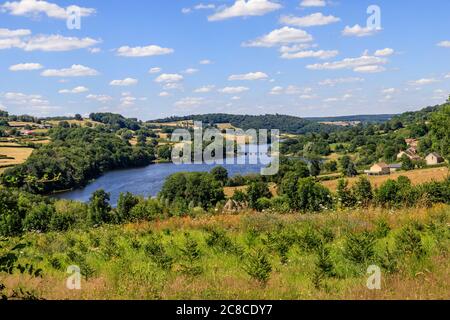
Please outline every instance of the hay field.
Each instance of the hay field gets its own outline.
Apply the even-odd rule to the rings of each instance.
[[[368,177],[368,178],[374,187],[379,187],[381,184],[390,179],[394,180],[401,176],[405,176],[409,178],[414,185],[420,184],[433,181],[442,181],[448,176],[449,172],[448,168],[442,167],[437,168],[431,168],[418,170],[398,172],[390,175],[380,176],[372,176]],[[323,181],[322,184],[326,187],[333,191],[337,190],[338,180],[327,181]],[[359,177],[353,178],[347,178],[350,186],[354,185],[358,181]]]

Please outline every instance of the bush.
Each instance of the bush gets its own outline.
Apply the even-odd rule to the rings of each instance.
[[[298,185],[296,196],[296,203],[298,207],[293,209],[299,210],[303,212],[318,212],[332,207],[332,197],[330,191],[326,188],[320,184],[315,182],[312,178],[304,178],[299,180]]]
[[[159,198],[166,200],[171,204],[178,202],[178,205],[189,207],[192,202],[192,207],[198,206],[207,209],[215,206],[217,203],[225,198],[222,184],[215,180],[212,174],[200,172],[191,172],[187,173],[177,173],[172,175],[167,178],[159,194]]]
[[[372,202],[373,198],[373,192],[371,184],[367,177],[364,176],[359,178],[355,185],[353,186],[352,191],[354,195],[357,204],[363,207],[367,207]]]
[[[225,168],[221,166],[218,166],[214,168],[210,171],[211,174],[215,180],[225,185],[228,180],[228,172]]]
[[[242,251],[240,247],[236,246],[233,242],[228,236],[225,231],[217,229],[213,229],[209,231],[209,235],[207,236],[206,241],[207,246],[212,248],[219,252],[241,255]]]
[[[185,243],[184,247],[180,249],[184,261],[181,265],[181,272],[186,275],[191,276],[196,276],[200,275],[203,271],[203,269],[198,263],[201,257],[201,252],[198,244],[187,232],[185,235]]]
[[[150,221],[163,217],[163,207],[161,203],[156,199],[151,198],[146,200],[142,199],[131,209],[130,214],[130,219],[133,221],[145,220]]]
[[[243,270],[252,278],[259,282],[262,286],[266,286],[269,279],[272,271],[272,267],[268,258],[267,254],[262,250],[258,250],[253,253],[248,255],[244,258],[243,265]]]
[[[50,222],[55,213],[54,207],[44,203],[40,203],[32,208],[26,216],[23,222],[23,227],[25,231],[33,231],[44,232],[48,231],[50,226]]]
[[[271,199],[272,195],[266,182],[258,181],[256,182],[252,182],[249,186],[247,191],[247,195],[249,202],[249,206],[253,209],[257,209],[258,204],[257,203],[260,198],[266,198]]]
[[[289,199],[285,196],[278,196],[271,199],[271,208],[277,213],[286,214],[284,213],[289,213],[291,210],[289,204]]]
[[[348,186],[348,181],[341,178],[338,182],[337,190],[336,194],[337,198],[337,203],[339,208],[342,209],[354,207],[356,203],[356,199],[352,191]]]
[[[270,199],[266,198],[262,198],[258,199],[255,206],[254,207],[255,210],[260,211],[260,212],[268,209],[272,207],[272,203]]]
[[[96,190],[92,195],[90,199],[89,206],[89,218],[92,225],[98,225],[109,222],[111,217],[110,215],[111,209],[109,202],[110,198],[110,194],[107,193],[103,190]]]
[[[164,270],[171,270],[173,263],[173,257],[169,256],[164,247],[160,239],[154,236],[152,236],[149,242],[145,245],[145,249],[144,249],[147,254],[157,266]]]
[[[246,203],[248,200],[247,194],[240,190],[236,190],[231,198],[233,200],[239,203]]]
[[[64,200],[60,200],[55,203],[55,209],[56,211],[52,218],[50,222],[50,230],[55,231],[66,231],[73,228],[77,225],[87,225],[87,214],[88,208],[86,204],[78,202]]]
[[[414,224],[411,223],[406,226],[402,228],[400,232],[396,235],[395,240],[396,250],[399,255],[413,255],[417,257],[421,257],[426,253],[423,246],[420,232]]]
[[[122,223],[128,221],[130,221],[131,217],[131,212],[134,207],[139,203],[139,199],[129,192],[125,192],[127,193],[120,193],[116,210],[115,211],[116,215],[113,218],[114,222],[117,223]]]
[[[346,241],[344,245],[344,254],[347,259],[355,263],[360,264],[367,264],[373,260],[375,251],[374,250],[375,240],[376,240],[374,235],[366,231],[362,233],[356,234],[349,233],[347,236]]]

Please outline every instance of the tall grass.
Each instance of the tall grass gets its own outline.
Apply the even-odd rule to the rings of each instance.
[[[130,224],[123,226],[105,226],[95,229],[42,234],[30,233],[23,239],[31,244],[23,249],[19,261],[29,262],[44,270],[42,278],[36,279],[22,275],[0,274],[0,282],[6,283],[8,288],[25,288],[38,297],[46,299],[316,299],[320,298],[335,299],[450,298],[449,282],[450,206],[437,206],[429,209],[401,210],[367,209],[311,215],[284,215],[253,213],[238,215],[201,216],[197,218],[175,218],[163,221]],[[71,265],[79,265],[82,275],[82,289],[74,292],[66,288],[66,268]],[[377,264],[382,270],[382,290],[370,291],[366,286],[368,265]],[[10,244],[18,243],[20,239],[10,238]]]

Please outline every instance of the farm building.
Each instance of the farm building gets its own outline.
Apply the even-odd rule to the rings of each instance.
[[[421,160],[421,157],[417,154],[417,150],[415,147],[411,147],[406,150],[407,151],[402,151],[397,155],[397,159],[401,159],[403,156],[407,156],[410,160],[415,161]]]
[[[401,164],[389,164],[389,165],[385,163],[378,163],[373,165],[370,169],[371,170],[367,170],[364,172],[368,175],[388,175],[392,173],[394,173],[401,169]]]
[[[374,164],[370,169],[371,170],[367,170],[364,172],[368,175],[389,175],[391,172],[391,170],[389,166],[385,163],[376,163],[378,164]]]
[[[425,158],[427,165],[435,165],[443,163],[445,161],[444,158],[437,153],[433,152],[434,153],[431,153]]]

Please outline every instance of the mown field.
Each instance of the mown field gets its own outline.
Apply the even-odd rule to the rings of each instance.
[[[0,143],[0,155],[6,156],[6,158],[0,158],[0,168],[4,168],[20,164],[25,162],[32,153],[34,149],[30,148],[25,148],[13,143]]]
[[[266,214],[249,212],[235,215],[200,216],[196,218],[173,218],[168,220],[56,233],[26,235],[23,239],[10,239],[6,242],[11,246],[21,242],[29,242],[28,246],[22,249],[19,263],[32,263],[34,267],[43,269],[42,279],[18,274],[10,275],[0,274],[0,279],[7,287],[31,292],[34,297],[46,299],[450,299],[450,229],[450,207],[441,205],[428,209],[387,210],[379,209],[364,209],[345,212],[326,212],[321,214],[295,215]],[[71,265],[79,265],[83,276],[81,290],[67,290],[66,285],[66,268]],[[382,271],[382,290],[369,290],[366,285],[368,265],[378,265]]]

